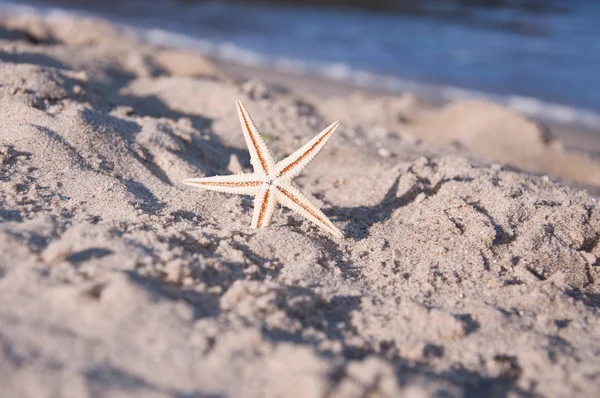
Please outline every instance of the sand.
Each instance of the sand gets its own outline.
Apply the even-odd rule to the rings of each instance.
[[[124,34],[104,21],[3,17],[0,34],[0,384],[6,397],[464,397],[593,396],[600,389],[600,245],[600,214],[595,197],[577,187],[600,188],[599,163],[589,155],[568,149],[542,126],[514,112],[485,102],[458,102],[437,109],[408,94],[393,97],[304,95],[293,86],[275,86],[256,80],[240,80],[200,55],[152,47]],[[288,210],[276,210],[271,227],[257,232],[250,228],[252,202],[249,198],[201,191],[182,185],[181,179],[251,170],[234,104],[237,97],[244,102],[277,158],[292,152],[334,120],[345,122],[324,150],[296,182],[345,233],[345,239],[334,239]]]

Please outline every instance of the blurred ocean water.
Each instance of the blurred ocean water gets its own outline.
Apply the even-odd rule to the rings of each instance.
[[[19,3],[0,1],[0,9],[12,12],[36,12],[52,17],[67,13],[107,17],[152,42],[167,46],[195,49],[214,57],[252,66],[273,68],[290,73],[317,75],[358,85],[394,91],[411,90],[429,99],[487,98],[519,110],[532,116],[556,122],[600,128],[600,0],[547,1],[554,6],[535,11],[527,8],[470,6],[467,10],[452,10],[452,18],[445,17],[448,13],[415,14],[389,13],[294,6],[276,6],[251,2],[195,1],[143,1],[137,0],[94,2],[64,1]]]

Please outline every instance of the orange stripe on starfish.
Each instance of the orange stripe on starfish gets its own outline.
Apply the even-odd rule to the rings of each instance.
[[[263,201],[261,205],[257,222],[257,228],[261,228],[264,217],[266,210],[270,197],[270,189],[268,189],[265,194]]]
[[[227,182],[205,181],[198,181],[200,182],[196,182],[193,184],[206,185],[214,186],[233,187],[245,187],[258,186],[262,184],[262,182],[260,181],[255,181],[233,182]]]
[[[245,113],[242,108],[238,101],[237,105],[242,116],[243,121],[247,132],[251,140],[253,146],[261,164],[266,175],[269,175],[269,171],[268,164],[262,153],[254,135],[251,129]]]
[[[287,166],[280,172],[280,176],[284,176],[287,172],[291,170],[310,154],[319,144],[331,134],[331,132],[337,128],[337,125],[333,124],[326,133],[301,156],[293,162]]]
[[[311,209],[305,205],[288,191],[278,186],[277,185],[277,189],[297,205],[305,210],[314,217],[321,222],[326,225],[332,228],[332,226],[328,221],[324,219]]]

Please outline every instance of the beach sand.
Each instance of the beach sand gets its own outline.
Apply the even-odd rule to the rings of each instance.
[[[274,85],[256,78],[247,80],[200,55],[153,47],[125,35],[109,23],[96,20],[20,16],[0,19],[0,383],[3,397],[339,397],[509,396],[590,397],[600,389],[600,245],[600,214],[594,194],[600,187],[600,163],[592,156],[565,145],[545,127],[507,109],[486,102],[456,102],[437,108],[410,95],[378,96],[361,93],[325,95],[293,77]],[[237,98],[243,101],[277,158],[293,152],[335,119],[344,122],[329,144],[296,182],[346,234],[337,240],[287,210],[276,210],[271,227],[258,231],[250,229],[252,203],[249,198],[196,190],[180,183],[185,178],[252,170],[234,105]]]

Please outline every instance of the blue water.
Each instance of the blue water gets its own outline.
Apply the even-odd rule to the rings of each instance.
[[[294,73],[312,73],[339,80],[396,91],[408,89],[426,96],[438,96],[444,99],[463,97],[486,97],[533,115],[557,121],[600,127],[600,1],[557,1],[555,11],[533,13],[517,9],[496,9],[469,7],[469,19],[441,18],[437,15],[416,16],[302,7],[278,7],[245,3],[235,4],[214,1],[189,5],[168,1],[144,2],[129,0],[106,6],[75,1],[81,11],[100,16],[108,16],[151,41],[170,46],[194,48],[210,55],[252,65],[275,68]],[[55,8],[38,5],[35,12],[56,12]],[[5,3],[4,8],[18,9],[17,5]]]

